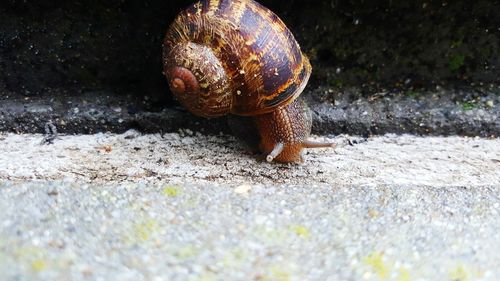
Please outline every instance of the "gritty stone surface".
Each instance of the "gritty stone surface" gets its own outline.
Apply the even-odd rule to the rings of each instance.
[[[252,185],[248,192],[242,193],[222,184],[198,185],[142,184],[94,185],[70,183],[1,183],[0,188],[0,268],[4,280],[295,280],[495,280],[500,273],[499,186],[443,187],[374,184],[357,186],[318,184],[306,186],[289,184],[270,185]]]
[[[106,134],[57,137],[52,145],[40,144],[43,135],[0,134],[0,270],[3,280],[458,280],[495,280],[500,273],[500,139],[446,137],[385,136],[363,139],[348,137],[353,145],[346,145],[346,136],[330,139],[339,144],[335,150],[323,149],[309,150],[305,163],[294,165],[268,164],[227,135],[207,136],[184,130],[177,133],[144,135],[132,130],[120,135]]]
[[[232,137],[224,135],[210,136],[183,130],[178,133],[156,134],[143,134],[130,130],[123,134],[105,134],[70,136],[58,136],[51,145],[41,144],[43,135],[27,135],[3,134],[0,141],[0,180],[75,180],[87,182],[149,182],[168,181],[172,183],[182,183],[194,181],[198,183],[241,184],[300,184],[305,185],[313,183],[342,184],[406,184],[447,186],[494,185],[499,183],[500,149],[500,139],[492,139],[452,137],[423,137],[390,135],[366,139],[352,138],[353,145],[347,145],[349,137],[339,136],[329,140],[338,144],[336,149],[312,149],[307,151],[305,164],[286,164],[266,163],[261,155],[253,153]]]

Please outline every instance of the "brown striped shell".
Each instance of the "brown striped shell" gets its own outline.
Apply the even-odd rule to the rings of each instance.
[[[180,13],[167,32],[163,47],[164,73],[167,77],[171,89],[177,99],[194,114],[207,117],[215,117],[230,113],[241,115],[256,115],[271,112],[279,106],[289,104],[300,95],[308,81],[311,71],[311,66],[306,56],[302,53],[298,44],[292,34],[281,20],[271,11],[252,0],[201,0]]]

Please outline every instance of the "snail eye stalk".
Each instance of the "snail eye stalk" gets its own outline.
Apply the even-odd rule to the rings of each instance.
[[[271,162],[282,152],[284,148],[284,144],[283,143],[279,143],[277,144],[276,144],[273,150],[268,154],[266,158],[267,162]]]
[[[317,142],[309,140],[305,140],[302,144],[304,148],[321,148],[332,147],[336,147],[336,145],[335,143],[321,142]]]

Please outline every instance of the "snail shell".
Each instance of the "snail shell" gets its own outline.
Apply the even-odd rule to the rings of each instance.
[[[298,44],[292,34],[281,20],[271,11],[252,0],[201,0],[180,13],[168,30],[163,44],[164,71],[174,96],[193,114],[206,117],[216,117],[230,113],[240,115],[252,116],[271,112],[280,106],[288,105],[300,95],[308,81],[311,71],[311,66],[306,56],[302,53]]]
[[[218,117],[229,113],[245,116],[251,116],[259,135],[259,148],[266,155],[266,161],[291,162],[301,162],[303,148],[332,147],[331,143],[310,141],[311,121],[310,114],[305,103],[297,99],[307,84],[311,71],[311,65],[291,33],[285,25],[274,13],[252,0],[202,0],[190,6],[178,15],[166,34],[163,47],[164,71],[174,96],[193,114],[205,117]]]

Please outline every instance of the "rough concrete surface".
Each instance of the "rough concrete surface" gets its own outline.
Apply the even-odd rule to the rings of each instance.
[[[491,137],[500,135],[500,87],[488,89],[484,92],[472,91],[437,90],[430,92],[415,92],[413,96],[383,92],[375,93],[369,98],[364,98],[358,89],[341,90],[325,87],[306,90],[303,95],[313,113],[313,132],[322,135],[343,133],[366,136],[390,133],[402,134],[407,133],[423,135],[458,135]],[[230,132],[225,118],[208,119],[197,117],[179,107],[172,107],[146,96],[142,97],[128,96],[107,91],[89,91],[84,94],[54,93],[48,98],[26,97],[22,99],[0,95],[0,131],[20,133],[43,133],[45,123],[52,122],[59,132],[69,134],[89,134],[101,132],[108,132],[122,133],[131,128],[147,133],[174,132],[182,128],[211,133]]]
[[[259,154],[254,154],[231,136],[207,136],[187,130],[176,133],[143,135],[131,130],[123,134],[102,134],[58,137],[52,145],[40,145],[43,135],[27,135],[5,134],[0,142],[0,179],[11,180],[60,180],[71,179],[103,183],[116,182],[150,182],[167,181],[171,183],[182,183],[193,181],[197,183],[240,184],[287,184],[304,185],[316,183],[339,184],[410,184],[447,186],[492,185],[499,183],[500,139],[490,139],[450,137],[446,138],[434,137],[395,136],[375,137],[367,140],[354,138],[360,144],[348,145],[348,137],[339,136],[331,141],[338,143],[337,149],[312,149],[307,151],[306,162],[298,165],[266,163]]]
[[[500,268],[500,139],[449,137],[382,136],[365,139],[343,136],[334,138],[338,148],[309,150],[305,163],[294,165],[268,164],[228,135],[207,136],[184,130],[177,133],[146,135],[131,131],[119,135],[111,134],[60,136],[49,145],[42,143],[43,135],[0,134],[0,271],[4,280],[423,280],[498,280]]]

